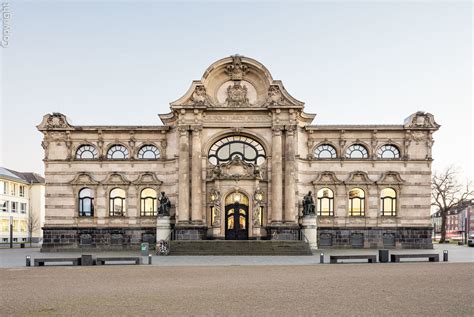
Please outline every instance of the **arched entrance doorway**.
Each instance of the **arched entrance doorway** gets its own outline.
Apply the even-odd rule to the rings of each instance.
[[[231,193],[226,197],[225,204],[225,236],[226,240],[248,240],[249,210],[249,201],[248,197],[244,194],[237,191],[232,193]]]

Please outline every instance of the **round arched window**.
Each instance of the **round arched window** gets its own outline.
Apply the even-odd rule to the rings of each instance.
[[[328,144],[322,144],[315,148],[314,153],[314,157],[318,159],[329,159],[336,158],[336,151],[334,147],[332,145]]]
[[[92,145],[85,144],[87,145],[82,145],[77,149],[76,154],[76,159],[96,159],[98,155],[98,152],[96,148]]]
[[[356,158],[354,159],[363,158],[368,158],[368,152],[364,145],[360,144],[354,144],[350,146],[349,146],[346,151],[346,157],[349,158]]]
[[[391,159],[400,158],[400,153],[399,149],[395,146],[390,144],[387,144],[380,147],[377,152],[377,157],[380,158],[387,159]]]
[[[138,153],[138,159],[156,159],[160,158],[160,152],[158,148],[156,146],[152,145],[145,145],[141,147]]]
[[[248,163],[259,165],[265,162],[266,156],[263,146],[255,140],[251,138],[243,136],[229,136],[219,140],[211,146],[208,156],[209,162],[214,165],[225,163],[237,157]]]
[[[128,149],[124,146],[119,144],[118,145],[114,145],[110,147],[107,153],[107,159],[127,159],[129,155]]]

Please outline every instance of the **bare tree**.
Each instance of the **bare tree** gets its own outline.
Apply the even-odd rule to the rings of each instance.
[[[29,239],[30,247],[32,244],[32,238],[33,232],[40,228],[40,222],[38,216],[30,210],[30,211],[28,214],[27,223],[27,227]]]
[[[464,184],[460,183],[458,179],[458,172],[452,165],[439,173],[435,172],[432,178],[432,205],[437,207],[441,216],[441,237],[439,242],[442,243],[446,240],[446,220],[449,210],[454,208],[468,200],[473,196],[474,192],[469,181]]]

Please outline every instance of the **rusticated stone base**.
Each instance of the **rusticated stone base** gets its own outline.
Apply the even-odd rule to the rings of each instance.
[[[267,239],[272,240],[299,240],[300,233],[300,229],[298,225],[293,226],[281,225],[277,225],[271,225],[267,227],[266,226],[267,231],[269,234],[267,238]]]
[[[152,248],[156,243],[156,228],[86,228],[48,228],[46,227],[42,229],[44,234],[41,251],[50,252],[68,250],[113,250],[134,249],[138,250],[142,242],[148,242]]]
[[[176,225],[174,235],[174,239],[177,240],[206,240],[207,238],[207,227],[203,226],[183,225],[178,224],[180,225]]]
[[[378,228],[330,228],[318,227],[318,246],[320,249],[329,248],[377,248],[400,249],[433,249],[432,239],[432,227],[420,227]]]

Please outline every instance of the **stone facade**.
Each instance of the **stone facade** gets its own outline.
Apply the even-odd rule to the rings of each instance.
[[[63,114],[56,113],[45,115],[38,128],[44,135],[43,141],[46,183],[46,214],[44,248],[49,249],[82,247],[81,239],[87,241],[87,247],[111,248],[132,247],[147,239],[152,241],[156,224],[156,197],[144,198],[145,189],[152,189],[153,193],[165,192],[171,201],[170,215],[175,239],[224,239],[236,236],[248,239],[300,239],[303,196],[312,190],[316,206],[319,244],[325,245],[330,235],[330,247],[384,247],[384,239],[397,248],[431,247],[430,192],[433,134],[439,127],[430,113],[416,112],[399,125],[311,125],[316,115],[304,113],[304,103],[290,96],[280,81],[274,80],[263,65],[252,59],[240,56],[232,56],[213,63],[205,72],[201,80],[195,81],[183,97],[171,103],[171,113],[159,115],[163,125],[155,126],[72,126]],[[116,198],[114,189],[122,189]]]

